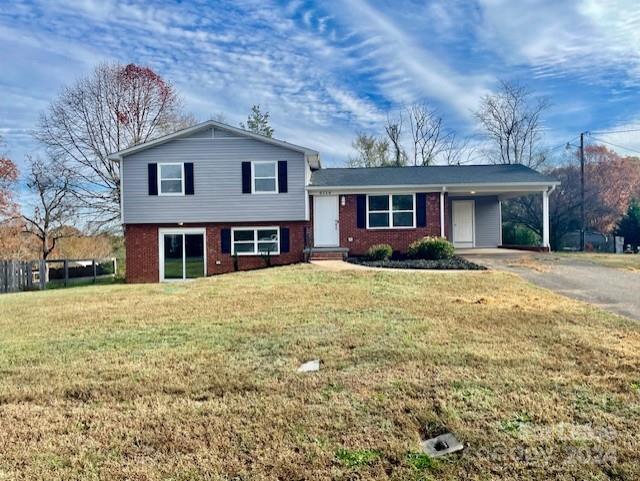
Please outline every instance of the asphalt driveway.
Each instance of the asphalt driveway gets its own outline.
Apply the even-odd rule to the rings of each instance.
[[[640,272],[636,272],[597,265],[573,259],[565,259],[537,254],[517,252],[511,253],[492,252],[462,255],[468,259],[491,268],[517,273],[530,282],[568,297],[591,303],[608,310],[640,321]]]

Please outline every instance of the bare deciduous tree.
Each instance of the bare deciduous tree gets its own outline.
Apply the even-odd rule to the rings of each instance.
[[[503,81],[498,92],[494,94],[484,96],[481,100],[480,106],[475,115],[485,132],[487,137],[492,145],[490,149],[491,160],[495,163],[506,164],[522,164],[532,167],[539,167],[545,161],[545,153],[542,146],[543,127],[541,117],[549,106],[548,99],[541,97],[534,97],[526,87],[517,83]]]
[[[384,128],[386,141],[379,139],[372,135],[359,134],[352,145],[359,153],[358,157],[349,161],[351,166],[378,166],[382,165],[403,166],[410,162],[417,166],[427,166],[439,163],[446,163],[450,165],[458,165],[471,162],[475,157],[475,151],[469,138],[459,141],[455,133],[451,130],[445,128],[442,118],[437,111],[424,102],[417,102],[388,115]],[[410,140],[409,149],[404,147]]]
[[[181,101],[172,86],[151,69],[135,65],[101,64],[91,74],[65,89],[42,116],[35,137],[45,144],[51,157],[65,163],[73,172],[73,180],[68,186],[83,214],[90,214],[94,221],[102,225],[111,225],[119,218],[120,198],[120,165],[107,159],[110,154],[194,124],[194,119],[183,114]]]
[[[446,151],[448,147],[453,145],[452,141],[454,136],[453,133],[445,131],[442,126],[442,118],[437,114],[436,110],[431,108],[425,103],[415,103],[406,108],[413,145],[413,165],[419,165],[426,166],[434,164],[440,155]]]
[[[461,165],[473,163],[477,160],[477,147],[472,142],[472,137],[466,137],[460,140],[456,137],[455,133],[451,133],[443,142],[443,146],[441,150],[441,155],[448,166],[449,165]]]
[[[210,114],[209,119],[212,120],[222,123],[226,124],[230,124],[225,113],[223,112],[216,112],[218,113],[214,113]]]
[[[391,145],[393,152],[393,165],[399,167],[407,164],[407,156],[402,144],[402,130],[404,121],[402,112],[400,112],[394,119],[389,115],[387,116],[387,120],[384,128]]]
[[[390,165],[389,152],[389,142],[385,139],[380,139],[374,136],[363,133],[358,133],[356,138],[352,143],[352,147],[357,151],[357,157],[349,158],[349,167],[377,167]]]
[[[64,227],[73,219],[74,211],[71,201],[71,187],[72,183],[69,171],[58,161],[46,161],[30,158],[29,163],[29,168],[26,185],[34,199],[32,207],[33,214],[22,214],[25,224],[25,231],[34,236],[39,240],[42,259],[46,259],[54,249],[58,240],[68,235]]]

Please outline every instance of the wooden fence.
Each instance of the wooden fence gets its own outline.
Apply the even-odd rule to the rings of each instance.
[[[84,279],[96,282],[98,277],[115,276],[117,271],[117,265],[115,257],[108,259],[65,259],[28,261],[14,260],[0,260],[0,293],[17,292],[22,291],[44,289],[53,280],[49,278],[50,264],[61,264],[63,273],[54,281],[66,287],[74,280]],[[112,267],[111,273],[99,275],[98,270],[98,265],[106,261],[111,263]],[[73,278],[69,276],[70,267],[78,269],[78,264],[86,264],[82,268],[85,275]]]

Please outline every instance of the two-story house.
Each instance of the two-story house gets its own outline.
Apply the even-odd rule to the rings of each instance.
[[[404,251],[412,241],[426,235],[438,235],[448,238],[458,247],[494,247],[501,244],[501,199],[536,192],[542,196],[544,233],[542,245],[548,248],[548,194],[558,184],[555,180],[520,165],[494,165],[351,169],[347,168],[322,169],[318,151],[252,133],[214,121],[208,121],[111,155],[110,159],[121,163],[121,210],[125,236],[127,281],[132,282],[150,282],[198,277],[265,266],[301,262],[311,255],[362,255],[372,244],[389,243],[395,250]]]

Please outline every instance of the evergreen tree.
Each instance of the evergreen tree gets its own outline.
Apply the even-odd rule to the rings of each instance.
[[[253,105],[250,114],[248,115],[246,124],[241,122],[240,125],[243,129],[268,137],[272,137],[274,131],[269,122],[269,112],[262,113],[260,109],[260,105]]]
[[[617,235],[624,237],[624,245],[631,244],[634,248],[640,246],[640,200],[635,199],[631,202],[625,215],[619,222],[616,232]]]

